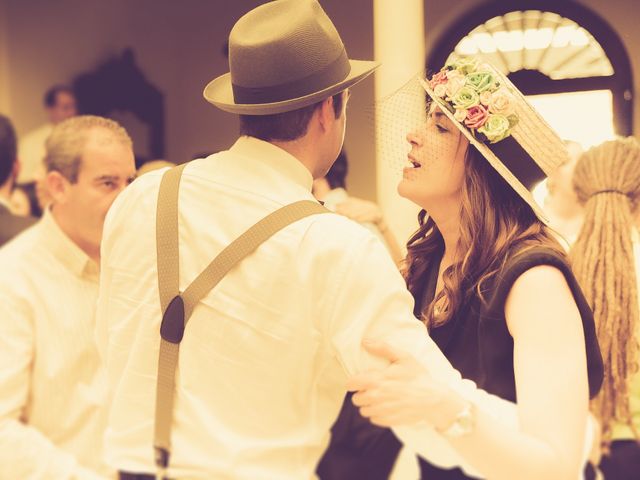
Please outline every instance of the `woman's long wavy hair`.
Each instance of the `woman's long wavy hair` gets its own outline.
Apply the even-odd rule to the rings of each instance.
[[[464,299],[477,293],[484,302],[483,284],[498,272],[510,255],[518,251],[535,246],[546,245],[564,255],[564,251],[550,231],[536,216],[531,208],[506,182],[493,168],[474,146],[469,145],[465,160],[465,180],[462,187],[462,200],[460,210],[460,234],[454,258],[454,263],[443,272],[443,287],[431,304],[423,306],[422,319],[428,327],[440,325],[452,318],[463,303]],[[443,248],[443,238],[436,224],[423,209],[418,216],[419,228],[407,242],[408,253],[403,266],[403,272],[408,288],[416,299],[421,297],[426,273],[432,262],[436,261]]]
[[[636,439],[640,439],[639,432],[634,428],[629,402],[629,382],[638,365],[638,348],[636,335],[639,319],[638,288],[632,237],[636,227],[633,214],[640,198],[640,142],[630,137],[606,142],[585,152],[578,161],[573,178],[574,188],[585,209],[584,224],[570,253],[575,273],[587,300],[593,309],[597,334],[604,361],[605,371],[603,386],[599,394],[592,402],[592,409],[601,422],[603,448],[607,449],[611,441],[613,423],[618,422],[628,425],[632,430]]]

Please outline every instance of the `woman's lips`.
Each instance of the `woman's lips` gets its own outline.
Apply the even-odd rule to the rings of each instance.
[[[421,163],[416,160],[415,158],[410,155],[408,157],[409,162],[413,165],[412,166],[411,168],[419,168],[421,167]]]

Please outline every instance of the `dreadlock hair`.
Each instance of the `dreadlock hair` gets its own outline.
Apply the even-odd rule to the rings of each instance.
[[[603,386],[599,394],[592,402],[592,409],[602,423],[602,445],[606,452],[611,442],[613,421],[623,422],[631,427],[635,437],[639,438],[631,419],[628,385],[630,378],[637,368],[638,356],[638,347],[635,335],[639,314],[638,296],[632,238],[634,223],[633,213],[640,193],[640,142],[630,137],[606,142],[587,151],[580,157],[574,172],[573,183],[578,199],[585,207],[584,224],[570,253],[574,272],[594,313],[596,328],[605,368]]]

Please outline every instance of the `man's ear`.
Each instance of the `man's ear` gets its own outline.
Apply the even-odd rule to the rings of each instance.
[[[13,165],[11,174],[12,184],[14,187],[16,183],[20,172],[21,170],[21,165],[19,159],[20,158],[16,158]]]
[[[44,180],[47,190],[55,203],[60,204],[66,203],[69,193],[70,183],[60,172],[52,171],[47,173]]]
[[[328,130],[335,120],[336,120],[333,105],[333,97],[331,96],[323,100],[317,112],[320,126],[324,131]]]

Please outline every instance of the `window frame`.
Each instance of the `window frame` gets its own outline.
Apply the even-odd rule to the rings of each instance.
[[[618,34],[604,19],[590,9],[571,0],[560,2],[556,0],[522,0],[507,2],[500,0],[495,0],[472,9],[455,21],[438,40],[428,56],[426,63],[427,71],[435,71],[443,65],[450,53],[454,51],[459,42],[476,27],[495,17],[502,16],[515,11],[535,10],[554,13],[573,21],[590,33],[601,46],[608,58],[614,70],[614,75],[571,79],[553,80],[538,70],[522,70],[510,73],[507,77],[526,95],[532,95],[601,90],[611,90],[613,101],[613,114],[614,130],[617,135],[628,136],[633,134],[633,105],[634,91],[631,67],[627,51]]]

